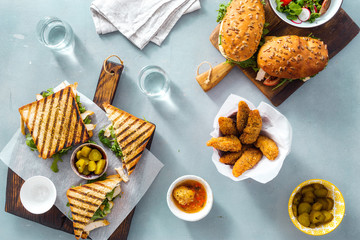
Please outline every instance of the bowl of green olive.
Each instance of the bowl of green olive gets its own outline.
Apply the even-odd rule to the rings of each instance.
[[[324,235],[331,232],[339,226],[345,214],[345,201],[339,189],[333,184],[325,180],[319,179],[311,179],[302,183],[295,188],[290,197],[288,204],[288,210],[290,218],[294,225],[301,231],[307,234],[315,236]]]
[[[91,143],[85,143],[76,148],[72,154],[70,161],[73,171],[81,178],[88,180],[93,180],[98,178],[103,175],[106,171],[108,166],[108,159],[106,154],[104,150],[101,146]]]

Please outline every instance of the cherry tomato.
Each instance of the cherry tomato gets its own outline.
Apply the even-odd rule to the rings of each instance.
[[[281,2],[283,2],[282,6],[286,6],[291,2],[293,1],[291,0],[281,0]]]
[[[268,79],[264,80],[263,84],[267,86],[274,86],[276,85],[280,82],[280,78],[274,77],[269,77],[271,78],[266,78]]]

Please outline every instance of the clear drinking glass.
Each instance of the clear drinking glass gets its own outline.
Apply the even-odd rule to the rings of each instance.
[[[139,78],[139,87],[142,92],[148,96],[153,97],[161,97],[165,95],[168,91],[170,86],[170,81],[166,73],[163,69],[158,66],[156,66],[151,65],[145,67],[140,71]]]
[[[41,43],[47,47],[53,50],[58,51],[68,50],[73,49],[75,43],[73,30],[69,24],[56,17],[47,16],[40,20],[37,25],[36,29],[38,38]]]

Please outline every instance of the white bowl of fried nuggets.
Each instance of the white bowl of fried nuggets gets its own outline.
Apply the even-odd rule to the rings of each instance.
[[[262,183],[266,183],[276,177],[281,168],[283,162],[290,151],[291,146],[292,134],[291,126],[285,116],[269,105],[263,102],[256,108],[252,103],[236,95],[230,95],[221,108],[214,121],[214,131],[210,134],[212,137],[206,144],[214,149],[212,159],[216,167],[219,172],[235,181],[239,181],[250,178]]]

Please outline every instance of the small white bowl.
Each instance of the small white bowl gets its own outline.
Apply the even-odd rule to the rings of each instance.
[[[333,18],[340,9],[342,4],[343,0],[331,0],[331,3],[326,13],[315,20],[315,22],[311,23],[307,21],[308,22],[302,22],[301,24],[297,24],[286,18],[286,13],[280,12],[276,9],[277,5],[276,0],[269,0],[271,8],[278,17],[285,22],[295,27],[302,28],[312,28],[317,27],[324,24]]]
[[[25,209],[34,214],[41,214],[47,212],[54,205],[57,195],[55,186],[51,180],[43,176],[35,176],[26,180],[22,186],[20,192],[20,199]]]
[[[206,216],[207,216],[211,209],[213,204],[213,194],[209,184],[203,179],[197,176],[193,175],[187,175],[180,177],[173,182],[170,186],[167,193],[167,203],[169,208],[174,215],[179,218],[186,221],[191,221],[191,222],[200,220]],[[206,203],[203,209],[202,208],[199,212],[193,213],[188,213],[184,212],[178,208],[174,202],[175,201],[172,195],[173,190],[184,182],[189,180],[193,180],[198,182],[202,184],[204,187],[206,191],[207,197]]]

